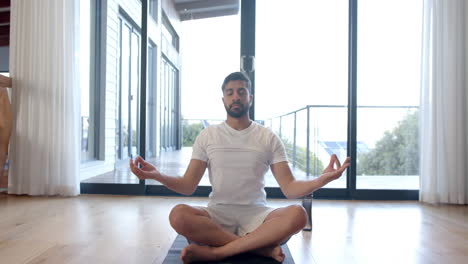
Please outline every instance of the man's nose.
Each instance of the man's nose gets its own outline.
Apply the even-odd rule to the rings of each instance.
[[[240,101],[240,97],[238,93],[234,93],[233,96],[233,101]]]

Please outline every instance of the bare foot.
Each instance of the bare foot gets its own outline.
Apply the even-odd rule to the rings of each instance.
[[[281,263],[284,261],[285,257],[284,252],[283,254],[282,249],[280,246],[277,246],[273,247],[269,247],[260,249],[253,251],[256,254],[263,256],[272,258]]]
[[[190,263],[196,261],[212,261],[221,259],[215,252],[215,247],[202,246],[194,244],[190,244],[182,250],[181,255],[181,260],[185,263]]]

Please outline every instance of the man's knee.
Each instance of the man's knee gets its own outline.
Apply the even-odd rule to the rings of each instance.
[[[291,229],[295,230],[295,232],[298,232],[304,228],[307,223],[307,214],[305,210],[302,206],[298,205],[292,205],[288,207],[288,214],[291,218]]]
[[[186,232],[189,227],[190,229],[190,218],[194,215],[192,211],[194,209],[189,206],[184,204],[179,204],[174,207],[171,211],[169,215],[169,220],[172,227],[180,234],[182,234]]]

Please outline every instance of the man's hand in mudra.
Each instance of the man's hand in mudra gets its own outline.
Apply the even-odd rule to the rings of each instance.
[[[156,180],[157,176],[161,174],[160,173],[156,168],[156,167],[149,163],[145,161],[142,157],[138,156],[137,156],[134,162],[131,158],[130,161],[130,168],[133,173],[141,180],[145,179],[149,179]]]
[[[341,177],[341,176],[347,167],[348,168],[350,164],[350,157],[347,157],[343,164],[342,165],[335,154],[333,154],[330,159],[330,161],[327,167],[323,170],[323,174],[319,177],[323,177],[325,183],[328,183]]]

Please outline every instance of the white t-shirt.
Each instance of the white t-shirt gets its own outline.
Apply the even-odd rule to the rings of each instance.
[[[221,123],[222,124],[210,126],[203,130],[196,139],[193,148],[192,159],[201,160],[207,162],[209,177],[212,188],[209,205],[221,204],[266,205],[266,194],[264,188],[265,184],[264,177],[268,170],[270,165],[287,160],[284,146],[278,136],[268,129],[254,122],[246,129],[239,131],[232,128],[225,122]]]

